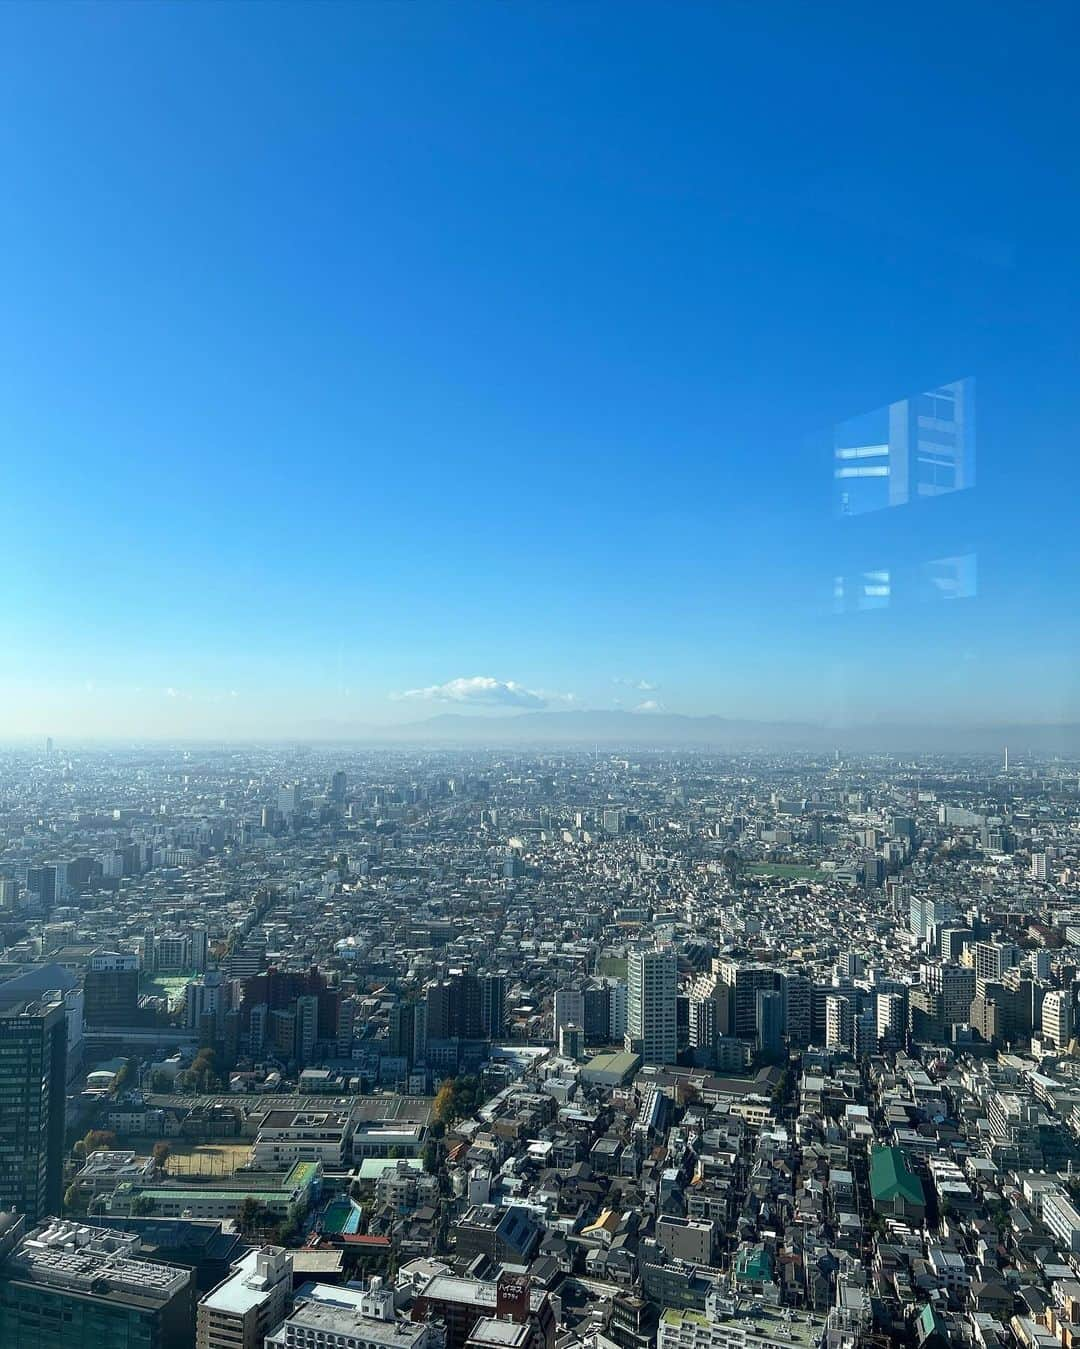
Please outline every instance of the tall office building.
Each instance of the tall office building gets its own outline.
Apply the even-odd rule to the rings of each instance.
[[[184,1007],[186,1024],[188,1029],[204,1035],[204,1043],[210,1043],[219,1036],[225,1013],[229,1010],[228,1003],[229,986],[220,971],[214,970],[188,982],[186,986]]]
[[[598,986],[586,988],[583,995],[584,1017],[583,1026],[584,1036],[586,1044],[601,1044],[609,1042],[610,1031],[611,997],[610,986],[602,981]]]
[[[632,950],[628,959],[628,1005],[625,1047],[627,1051],[640,1053],[645,1063],[674,1064],[677,1057],[677,956],[672,948]]]
[[[613,1044],[624,1040],[627,1025],[628,1011],[628,986],[625,980],[615,979],[608,982],[610,998],[609,1007],[609,1038]]]
[[[89,1025],[119,1028],[133,1025],[137,1015],[139,990],[139,957],[135,953],[98,951],[91,955],[84,982],[86,1020]]]
[[[451,1038],[453,992],[448,980],[440,980],[428,984],[425,990],[426,1021],[426,1038],[432,1040],[442,1040]]]
[[[62,990],[26,996],[24,975],[0,986],[0,1200],[0,1210],[16,1210],[34,1224],[46,1215],[60,1213],[63,1193],[63,1167],[67,1057],[67,1014]]]
[[[480,977],[480,1013],[481,1029],[485,1038],[496,1040],[502,1038],[505,1033],[505,1010],[506,980],[504,976],[499,974],[487,974]]]
[[[558,1042],[559,1056],[573,1060],[582,1058],[584,1041],[582,1028],[569,1023],[560,1027]]]
[[[21,1219],[0,1234],[0,1341],[5,1349],[191,1349],[194,1329],[195,1276],[192,1270],[140,1257],[140,1239],[135,1233],[51,1219],[49,1225],[27,1232]],[[230,1349],[241,1349],[238,1341]]]
[[[422,1000],[413,1005],[413,1043],[412,1058],[415,1063],[422,1063],[426,1060],[428,1036],[428,1005],[426,1000]]]
[[[782,976],[782,988],[784,999],[785,1032],[791,1045],[804,1048],[811,1043],[813,983],[806,975],[784,972]]]
[[[397,1003],[391,1009],[389,1019],[389,1028],[390,1054],[395,1057],[404,1058],[411,1063],[414,1056],[415,1012],[416,1003]]]
[[[39,867],[32,867],[28,869],[26,879],[26,888],[31,895],[36,896],[42,906],[47,910],[51,908],[56,900],[57,870],[56,865],[44,865]]]
[[[569,1024],[583,1026],[585,1021],[585,1003],[584,992],[579,988],[560,988],[555,991],[553,1001],[553,1038],[557,1043],[559,1034],[563,1026]]]
[[[764,1053],[776,1054],[781,1051],[783,1043],[784,996],[780,991],[760,989],[756,994],[757,1048]]]

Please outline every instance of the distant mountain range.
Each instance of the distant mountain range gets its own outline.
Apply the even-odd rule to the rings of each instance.
[[[731,719],[717,716],[694,717],[675,714],[576,710],[528,712],[505,716],[483,716],[449,713],[391,727],[351,727],[323,723],[307,731],[315,739],[440,746],[601,746],[644,749],[674,747],[738,751],[800,751],[1001,753],[1006,744],[1016,758],[1030,751],[1041,755],[1080,754],[1080,724],[1049,724],[945,725],[883,723],[836,727],[806,722],[777,722]]]

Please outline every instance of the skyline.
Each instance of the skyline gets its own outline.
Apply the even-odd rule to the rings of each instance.
[[[647,5],[328,7],[313,26],[303,6],[215,6],[6,6],[0,16],[0,166],[11,189],[0,213],[0,263],[9,319],[0,329],[0,425],[9,473],[0,737],[234,739],[302,737],[311,725],[385,729],[449,711],[501,718],[571,709],[837,726],[1080,723],[1072,506],[1078,484],[1075,308],[1067,303],[1080,191],[1069,151],[1078,108],[1066,41],[1076,16],[1062,4],[1016,15],[919,7],[884,31],[858,7],[658,11]],[[838,508],[836,469],[872,467],[892,409],[962,387],[972,474],[953,490]]]

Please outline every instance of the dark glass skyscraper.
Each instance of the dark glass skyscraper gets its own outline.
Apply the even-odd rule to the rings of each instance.
[[[497,974],[489,974],[480,976],[481,1026],[484,1036],[491,1039],[499,1039],[505,1034],[505,1005],[506,983],[504,976]]]
[[[66,1015],[62,997],[52,1002],[49,993],[33,999],[4,1000],[4,986],[0,986],[0,1208],[25,1214],[29,1224],[61,1211],[67,1046]]]

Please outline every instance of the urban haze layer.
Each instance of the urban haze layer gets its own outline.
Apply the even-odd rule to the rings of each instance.
[[[779,1349],[783,1346],[1070,1346],[1080,1338],[1080,1053],[1080,762],[1025,756],[855,757],[839,754],[272,748],[75,750],[48,745],[0,754],[0,1345],[228,1349]]]

